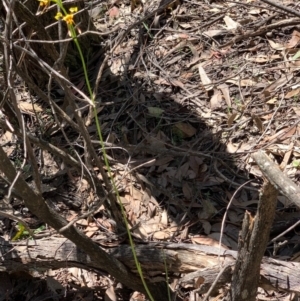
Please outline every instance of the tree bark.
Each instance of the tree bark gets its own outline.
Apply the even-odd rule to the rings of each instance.
[[[260,195],[258,208],[256,216],[252,217],[250,213],[246,211],[239,239],[238,250],[238,256],[233,274],[231,286],[229,291],[225,299],[228,301],[239,301],[243,300],[252,301],[256,301],[257,290],[259,282],[260,268],[261,261],[267,246],[272,225],[274,219],[278,193],[275,187],[270,182],[266,182],[262,188]]]

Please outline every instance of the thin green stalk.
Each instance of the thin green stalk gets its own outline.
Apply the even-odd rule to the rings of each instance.
[[[147,294],[151,301],[155,301],[150,291],[145,280],[141,266],[138,260],[132,236],[130,230],[124,207],[120,199],[120,196],[114,180],[112,176],[111,168],[110,167],[106,153],[100,123],[97,116],[97,111],[96,109],[94,96],[91,87],[90,82],[88,78],[88,74],[85,61],[82,52],[77,36],[75,29],[72,23],[73,22],[69,23],[65,20],[67,23],[68,28],[71,34],[71,36],[78,50],[80,57],[84,73],[84,75],[87,87],[91,100],[94,105],[94,114],[96,125],[97,131],[99,138],[103,154],[105,165],[107,169],[109,177],[111,181],[113,189],[116,195],[118,201],[121,208],[122,215],[125,223],[126,229],[134,260],[136,267],[144,287]],[[61,0],[51,0],[59,6],[65,17],[69,15],[64,8]],[[62,14],[57,16],[62,17]]]
[[[118,201],[121,208],[122,215],[125,222],[126,229],[130,244],[135,263],[140,277],[147,294],[151,301],[155,301],[151,293],[148,288],[143,275],[142,269],[138,260],[134,244],[130,230],[124,207],[120,199],[119,193],[114,180],[112,176],[111,170],[106,153],[105,147],[104,143],[101,129],[97,114],[96,106],[94,106],[94,116],[95,118],[97,131],[99,138],[103,154],[105,165],[115,193]],[[91,87],[89,82],[85,63],[80,46],[77,39],[72,36],[79,52],[81,58],[84,71],[84,74],[87,85],[91,100],[95,104],[94,98]],[[71,33],[75,32],[73,27]]]
[[[94,114],[96,125],[97,131],[99,138],[103,154],[105,165],[115,193],[118,201],[121,208],[122,215],[125,222],[126,229],[130,244],[135,263],[142,282],[147,294],[151,301],[155,301],[151,294],[145,281],[143,274],[142,269],[138,260],[132,237],[129,226],[124,207],[120,199],[119,193],[112,175],[111,169],[108,160],[103,139],[100,123],[98,119],[97,113],[96,106],[94,106]],[[81,58],[84,71],[85,78],[90,96],[91,100],[95,104],[94,98],[91,87],[89,82],[86,68],[80,46],[78,42],[77,37],[74,41],[78,49]]]
[[[146,28],[147,32],[151,39],[153,39],[153,35],[151,33],[149,28],[145,22],[143,22],[144,27]]]

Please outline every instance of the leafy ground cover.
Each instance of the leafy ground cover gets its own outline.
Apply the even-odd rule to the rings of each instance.
[[[300,162],[299,129],[299,65],[298,57],[300,34],[298,26],[300,18],[261,1],[186,1],[166,5],[164,11],[146,19],[159,4],[155,2],[137,2],[86,3],[97,29],[104,39],[98,56],[88,58],[89,73],[93,84],[98,84],[97,105],[108,157],[135,241],[163,241],[218,246],[220,241],[224,248],[236,250],[245,209],[255,214],[259,190],[263,180],[262,174],[249,155],[259,149],[265,150],[294,182],[298,183]],[[43,194],[56,209],[70,221],[85,212],[96,198],[94,191],[84,179],[71,168],[64,166],[51,152],[43,151],[39,158],[43,176]],[[71,300],[114,300],[144,300],[144,296],[136,292],[132,295],[107,275],[102,276],[76,268],[68,268],[48,272],[44,293],[52,287],[53,299],[58,289],[64,289]],[[81,139],[74,130],[66,126],[65,131],[72,144],[71,146],[57,126],[50,110],[40,102],[31,103],[26,90],[19,85],[20,108],[25,117],[27,130],[33,132],[40,126],[51,143],[71,153],[73,147],[83,156],[85,152]],[[266,255],[297,261],[299,235],[296,228],[286,233],[282,233],[299,220],[299,211],[285,196],[279,196],[275,221]],[[80,219],[76,225],[103,247],[112,247],[123,243],[126,238],[116,235],[115,223],[103,205],[93,216]],[[16,136],[7,131],[2,131],[0,141],[6,152],[16,163],[22,160]],[[197,288],[197,280],[178,286],[176,280],[183,275],[172,275],[171,286],[186,300],[193,300],[190,293]],[[82,116],[100,158],[101,152],[94,122],[87,109],[82,106]],[[21,212],[31,228],[39,229],[42,223],[29,214],[17,197],[11,203],[12,210]],[[1,220],[1,235],[7,239],[14,237],[17,226],[6,218]],[[85,91],[82,69],[70,74],[78,89]],[[52,92],[57,95],[57,103],[63,107],[63,92],[54,87]],[[294,1],[281,1],[282,5],[296,11],[298,7]],[[272,297],[285,298],[291,297],[272,290]],[[28,172],[28,181],[31,181],[30,166],[24,166],[23,173]],[[257,295],[267,301],[269,295],[262,290]],[[282,245],[274,245],[271,240],[282,234],[278,240]],[[225,226],[221,223],[228,208]],[[42,233],[49,233],[50,229],[41,229]],[[222,292],[216,300],[223,297]]]

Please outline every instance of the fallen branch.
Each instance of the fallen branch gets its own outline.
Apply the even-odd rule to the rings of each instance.
[[[257,164],[260,168],[264,175],[278,191],[288,198],[292,202],[300,208],[300,188],[280,170],[280,169],[264,152],[260,151],[253,154],[252,155]]]
[[[221,254],[220,264],[223,266],[232,266],[235,262],[238,252],[201,245],[166,243],[149,243],[147,244],[136,244],[136,251],[146,277],[150,279],[161,281],[161,276],[165,271],[165,263],[166,261],[169,277],[174,273],[180,273],[187,274],[180,279],[181,283],[193,280],[200,276],[205,279],[201,293],[205,293],[213,282],[220,271],[218,259],[218,254]],[[6,271],[27,270],[41,270],[71,267],[78,267],[86,269],[102,270],[103,266],[100,262],[92,259],[72,242],[64,238],[58,237],[43,239],[12,243],[5,241],[0,242],[0,251],[1,255],[0,264],[0,270]],[[259,286],[267,290],[282,290],[300,293],[300,263],[296,262],[288,262],[276,260],[264,257],[262,261],[260,273],[261,277]],[[106,252],[127,266],[128,269],[134,272],[136,268],[133,259],[131,250],[129,245],[121,245],[115,248],[107,248]],[[231,283],[231,269],[222,275],[219,283]]]
[[[290,8],[286,6],[279,3],[279,1],[275,1],[277,2],[270,0],[260,0],[265,3],[266,3],[283,11],[298,17],[300,17],[300,13],[296,10]]]

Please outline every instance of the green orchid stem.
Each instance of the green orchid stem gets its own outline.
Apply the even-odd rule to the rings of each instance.
[[[64,14],[65,14],[66,16],[67,12],[65,9],[61,0],[52,0],[52,2],[56,3]]]
[[[78,50],[80,57],[84,73],[84,75],[87,87],[91,100],[94,105],[94,116],[95,118],[97,131],[99,138],[103,154],[105,165],[115,193],[118,201],[121,208],[122,215],[125,222],[127,232],[131,248],[135,263],[136,267],[142,282],[146,292],[151,301],[155,301],[149,289],[145,280],[141,266],[138,260],[134,244],[130,230],[124,207],[120,199],[119,193],[114,180],[112,176],[111,170],[106,153],[106,152],[102,135],[100,123],[98,119],[97,112],[95,104],[95,98],[91,88],[90,82],[88,76],[86,65],[82,52],[80,45],[78,41],[76,32],[74,26],[69,24],[68,28],[71,34],[71,36]],[[60,7],[62,11],[66,14],[65,9],[64,9],[60,0],[57,0],[57,3]]]

